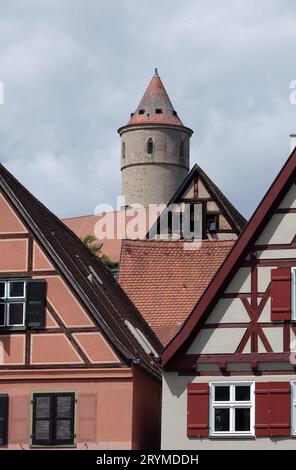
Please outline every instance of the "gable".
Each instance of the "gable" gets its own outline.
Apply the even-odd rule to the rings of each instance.
[[[12,365],[45,365],[56,366],[61,365],[120,364],[121,362],[118,355],[103,335],[99,326],[79,300],[67,283],[63,276],[33,234],[26,227],[25,223],[3,194],[0,195],[0,279],[18,278],[25,279],[41,279],[46,281],[46,298],[45,327],[38,333],[28,330],[29,338],[24,328],[1,335],[1,326],[0,330],[0,364],[5,366]]]
[[[196,237],[213,240],[223,240],[236,239],[245,225],[246,221],[244,219],[224,195],[203,171],[201,168],[195,165],[173,197],[168,204],[169,211],[177,212],[182,204],[195,204],[200,206],[201,210],[201,217],[200,221],[202,225],[200,230]],[[168,217],[168,209],[162,213],[157,222],[152,227],[147,235],[148,239],[160,239],[167,238],[169,228],[169,237],[173,238],[175,234],[169,225],[167,230],[166,218]],[[215,228],[213,230],[213,225],[210,225],[214,219]]]
[[[204,361],[218,363],[218,367],[225,368],[227,364],[237,362],[238,371],[247,360],[249,369],[266,367],[265,362],[272,361],[282,363],[276,367],[292,368],[289,359],[291,338],[295,335],[295,327],[291,315],[291,307],[286,307],[291,301],[290,293],[291,287],[291,268],[296,266],[296,191],[295,184],[296,152],[293,152],[254,214],[247,226],[200,301],[196,306],[178,334],[166,349],[162,357],[164,365],[171,363],[171,367],[183,358],[189,368]],[[271,289],[275,282],[283,282],[279,287],[282,296],[277,310],[272,310],[275,296]]]

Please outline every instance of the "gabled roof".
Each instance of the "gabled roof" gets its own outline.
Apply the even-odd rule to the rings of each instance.
[[[141,365],[150,371],[158,374],[159,367],[133,335],[127,323],[131,324],[143,333],[155,350],[159,353],[161,349],[161,345],[157,338],[110,272],[89,250],[72,231],[68,228],[42,204],[0,164],[0,188],[15,209],[25,221],[32,232],[45,251],[55,263],[75,292],[121,357],[129,364],[133,361],[140,361]],[[88,278],[92,272],[96,281],[91,282]]]
[[[155,73],[150,82],[136,110],[132,115],[131,119],[129,120],[128,125],[141,124],[158,124],[175,125],[184,127],[183,123],[176,113],[163,84],[158,74],[157,69],[155,69]]]
[[[237,268],[248,252],[254,242],[257,239],[266,223],[281,200],[291,183],[295,181],[296,171],[296,149],[294,149],[287,161],[265,195],[255,211],[249,222],[214,278],[178,333],[167,346],[162,355],[162,365],[166,367],[176,354],[185,350],[196,335],[202,325],[219,299],[219,295],[223,292]]]
[[[237,234],[240,234],[246,225],[247,221],[232,204],[201,168],[199,165],[195,164],[167,205],[168,207],[181,201],[182,197],[186,191],[193,182],[195,178],[199,176],[208,190],[220,205],[233,228]],[[157,233],[157,227],[160,220],[166,217],[167,210],[165,210],[149,231],[146,238],[154,238]]]
[[[124,240],[122,247],[119,276],[119,281],[134,303],[163,344],[167,344],[183,324],[196,302],[201,296],[233,245],[235,241],[203,241],[199,244],[175,240],[158,241],[154,240]]]

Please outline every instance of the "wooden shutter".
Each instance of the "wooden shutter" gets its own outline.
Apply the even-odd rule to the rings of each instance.
[[[69,445],[74,444],[75,404],[75,393],[62,392],[60,393],[34,393],[33,398],[33,419],[32,440],[32,444],[39,445]]]
[[[33,281],[27,281],[26,302],[26,310],[27,326],[31,328],[40,328],[44,326],[45,320],[45,291],[46,285],[45,281]]]
[[[209,387],[207,383],[200,384],[187,384],[187,437],[203,437],[208,436],[209,432]]]
[[[7,444],[8,432],[8,395],[4,394],[1,394],[0,397],[0,445],[5,445]]]
[[[272,382],[258,383],[257,381],[255,388],[255,395],[256,399],[255,404],[255,430],[256,436],[267,436],[271,437],[276,436],[290,436],[290,382]]]
[[[282,321],[291,319],[291,268],[278,268],[271,270],[271,321]]]
[[[32,444],[41,445],[49,445],[53,444],[52,430],[53,406],[53,394],[40,393],[35,393],[33,396],[33,419],[32,440]]]
[[[75,407],[75,393],[60,393],[55,395],[55,408],[54,431],[54,440],[56,445],[68,445],[74,443],[74,429]]]

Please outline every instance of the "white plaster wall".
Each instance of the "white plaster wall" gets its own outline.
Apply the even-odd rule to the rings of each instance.
[[[206,323],[232,323],[249,322],[250,319],[241,301],[238,297],[234,299],[220,299],[215,307],[207,319]]]
[[[236,292],[245,293],[250,293],[251,291],[251,269],[247,267],[243,267],[245,268],[240,268],[234,276],[230,283],[225,292],[228,293],[238,293]]]
[[[285,208],[296,208],[296,188],[295,184],[293,184],[284,198],[279,206],[280,209]]]
[[[194,340],[187,352],[189,354],[226,354],[235,352],[247,328],[227,328],[227,330],[223,329],[215,328],[216,329],[210,328],[212,329],[204,329],[200,331],[198,335]]]
[[[286,214],[274,214],[269,222],[257,240],[255,245],[276,244],[290,244],[296,233],[296,213],[288,213]]]

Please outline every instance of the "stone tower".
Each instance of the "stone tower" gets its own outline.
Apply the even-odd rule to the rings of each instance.
[[[118,129],[121,139],[122,196],[125,196],[125,204],[139,203],[146,206],[153,203],[168,203],[188,173],[189,169],[190,139],[193,132],[189,127],[185,127],[174,109],[156,69],[155,73],[150,82],[140,103],[127,124]]]

